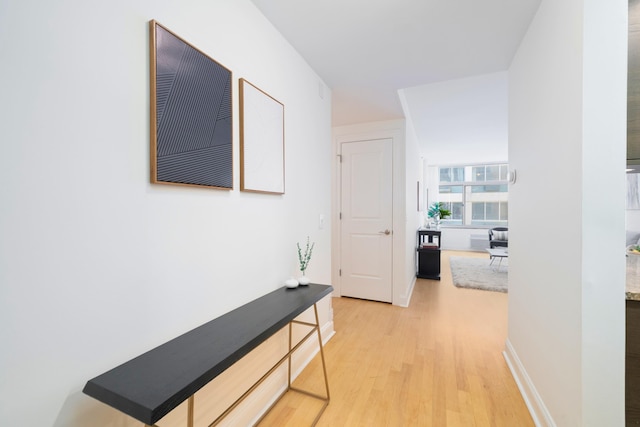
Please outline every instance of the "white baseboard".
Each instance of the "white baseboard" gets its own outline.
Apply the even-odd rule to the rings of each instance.
[[[503,355],[528,409],[536,426],[539,427],[557,427],[552,417],[541,398],[522,364],[509,340],[507,339]]]
[[[406,294],[401,296],[400,295],[400,300],[396,302],[393,304],[401,307],[405,307],[405,308],[409,306],[412,295],[416,282],[416,277],[414,274],[413,277]]]

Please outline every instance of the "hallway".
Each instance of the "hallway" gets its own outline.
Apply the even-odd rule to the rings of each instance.
[[[317,426],[532,426],[533,422],[502,355],[507,333],[507,294],[455,288],[452,284],[449,263],[449,255],[487,257],[484,253],[444,251],[442,259],[442,278],[441,282],[418,279],[408,309],[381,303],[345,298],[333,298],[333,304],[336,335],[326,344],[325,351],[331,396],[331,401]],[[260,426],[297,426],[310,423],[320,405],[316,400],[290,392],[263,421]],[[319,358],[317,356],[295,382],[297,386],[319,392],[323,389]]]

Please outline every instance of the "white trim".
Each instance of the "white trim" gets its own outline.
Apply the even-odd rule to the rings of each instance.
[[[525,368],[521,362],[509,340],[507,339],[503,355],[522,396],[536,426],[541,427],[556,427],[554,420],[546,407],[541,397],[538,393],[533,383],[527,373]]]
[[[409,286],[406,294],[402,295],[397,305],[404,308],[409,307],[409,306],[416,281],[416,276],[414,275]]]

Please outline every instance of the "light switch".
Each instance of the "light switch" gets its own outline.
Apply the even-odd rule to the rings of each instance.
[[[324,227],[324,216],[325,215],[321,214],[319,216],[319,229],[323,229]]]

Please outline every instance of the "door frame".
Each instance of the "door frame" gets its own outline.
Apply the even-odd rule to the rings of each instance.
[[[376,301],[391,303],[393,299],[393,176],[393,140],[390,138],[343,142],[340,144],[341,152],[340,162],[341,170],[341,219],[339,223],[341,244],[341,290],[343,295],[348,293],[348,296]],[[350,209],[351,201],[349,197],[357,197],[350,182],[344,181],[346,171],[354,160],[363,160],[362,154],[367,160],[363,161],[366,165],[372,160],[371,155],[375,155],[373,159],[376,164],[368,166],[378,168],[379,176],[384,184],[381,192],[377,192],[375,199],[382,209],[376,225],[372,225],[371,222],[354,219],[352,211],[350,216]],[[373,264],[369,264],[372,269],[370,278],[352,276],[353,270],[354,254],[346,254],[342,251],[352,246],[357,241],[363,237],[373,246],[380,245],[376,264],[380,266],[379,275],[374,273],[376,268]],[[358,168],[350,168],[351,172],[348,176],[353,178]],[[380,235],[381,230],[392,231],[386,235]],[[353,233],[357,228],[359,237],[355,239]],[[361,269],[360,273],[368,274]],[[349,158],[348,152],[354,157]],[[351,224],[352,229],[346,225]],[[378,163],[381,159],[383,164]]]
[[[404,120],[393,121],[370,124],[339,127],[333,129],[332,146],[332,268],[331,278],[335,296],[341,296],[341,277],[339,273],[341,260],[341,222],[339,216],[341,205],[341,168],[340,159],[342,143],[381,139],[392,139],[392,161],[393,173],[392,196],[393,233],[392,238],[392,305],[408,306],[415,279],[415,273],[410,286],[402,286],[405,280],[405,264],[408,256],[414,261],[414,253],[406,253],[405,246],[406,224],[404,220],[406,214],[404,204],[405,161]],[[412,229],[413,235],[411,242],[415,241],[415,230]]]

